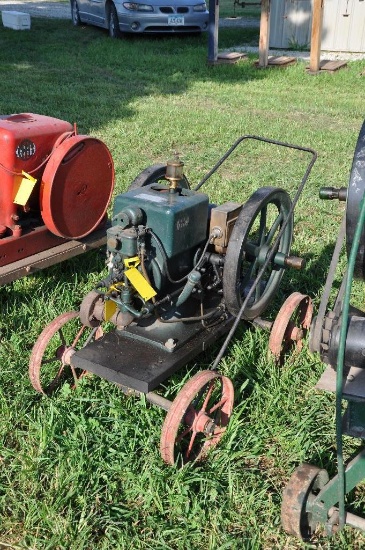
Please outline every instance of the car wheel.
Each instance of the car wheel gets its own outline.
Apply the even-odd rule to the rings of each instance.
[[[79,8],[77,2],[77,0],[73,0],[72,4],[71,5],[71,10],[72,22],[74,26],[80,26],[81,22],[80,16],[79,13]]]
[[[110,9],[109,16],[109,34],[111,38],[118,38],[122,35],[121,34],[119,26],[119,22],[117,13],[116,9],[114,5],[112,5]]]

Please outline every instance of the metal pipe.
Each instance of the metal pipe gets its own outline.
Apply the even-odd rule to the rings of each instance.
[[[351,513],[346,512],[346,516],[345,521],[346,525],[350,525],[352,527],[365,531],[365,519],[361,517]]]
[[[261,318],[261,317],[257,317],[251,321],[254,326],[257,326],[265,330],[266,330],[270,331],[274,322],[267,320]]]
[[[168,412],[173,402],[153,392],[149,392],[145,394],[146,400],[150,403],[159,407]]]

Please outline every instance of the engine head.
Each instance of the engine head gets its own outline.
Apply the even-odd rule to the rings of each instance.
[[[115,199],[112,224],[112,228],[108,230],[107,246],[109,254],[109,262],[120,277],[126,259],[137,256],[142,249],[146,270],[153,286],[158,292],[166,288],[170,279],[175,280],[184,276],[192,269],[194,257],[198,249],[206,242],[208,227],[209,199],[207,195],[186,189],[177,189],[172,192],[167,186],[153,184],[120,195]]]

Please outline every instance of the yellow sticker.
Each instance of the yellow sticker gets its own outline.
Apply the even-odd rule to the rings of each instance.
[[[112,300],[105,300],[104,305],[104,317],[105,321],[107,321],[113,316],[116,311],[117,308],[116,303]]]
[[[125,270],[125,274],[128,279],[133,286],[144,300],[146,301],[154,297],[157,293],[149,283],[139,271],[135,267],[131,267],[130,269]]]
[[[37,180],[30,175],[23,171],[22,170],[23,177],[18,184],[15,197],[13,203],[20,205],[25,206],[28,201],[30,196],[37,181]]]

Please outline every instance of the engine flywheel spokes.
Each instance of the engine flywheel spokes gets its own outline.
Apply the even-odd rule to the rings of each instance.
[[[268,306],[275,295],[285,270],[284,259],[289,256],[293,230],[293,217],[290,213],[292,203],[289,194],[282,189],[273,187],[262,187],[255,192],[243,206],[234,226],[228,243],[223,274],[223,294],[229,312],[234,316],[238,316],[248,293],[252,290],[252,295],[243,313],[243,319],[253,319],[261,315]],[[259,283],[255,284],[256,279],[266,261],[267,257],[272,253],[274,248],[276,253],[273,259],[267,266]],[[286,223],[285,230],[277,242],[283,223]]]

